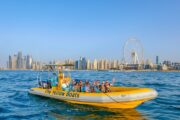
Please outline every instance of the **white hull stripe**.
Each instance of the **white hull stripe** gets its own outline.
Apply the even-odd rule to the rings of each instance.
[[[137,100],[148,99],[152,99],[156,97],[157,97],[158,93],[154,90],[155,91],[146,92],[142,93],[130,94],[123,95],[111,96],[105,93],[106,96],[79,96],[79,98],[68,97],[64,96],[54,95],[47,94],[43,92],[39,91],[35,91],[31,90],[28,92],[35,95],[43,96],[51,98],[53,98],[61,100],[70,100],[82,102],[100,102],[98,103],[105,102],[121,102],[132,101]]]

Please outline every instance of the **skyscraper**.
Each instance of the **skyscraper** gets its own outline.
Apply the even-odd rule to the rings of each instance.
[[[79,65],[79,61],[77,61],[79,60],[75,61],[75,69],[78,70]]]
[[[108,68],[108,60],[104,60],[104,69],[107,70]]]
[[[9,63],[8,61],[9,65],[9,69],[15,70],[16,68],[17,70],[17,56],[15,55],[13,56],[9,56]]]
[[[24,56],[22,60],[22,69],[26,69],[26,66],[27,56]]]
[[[105,66],[104,61],[103,59],[99,61],[98,64],[98,69],[100,70],[104,70],[104,64]]]
[[[78,70],[82,70],[82,58],[81,56],[78,62]]]
[[[87,70],[90,70],[91,68],[91,63],[89,59],[87,61]]]
[[[12,57],[9,55],[8,68],[11,69],[12,69]]]
[[[158,66],[159,62],[159,56],[156,56],[156,63]]]
[[[96,59],[95,59],[93,63],[93,69],[96,70],[98,69],[98,63]]]
[[[9,69],[14,69],[12,70],[19,69],[31,69],[35,68],[33,69],[39,69],[37,70],[41,69],[43,64],[41,62],[33,61],[32,57],[31,55],[23,56],[22,57],[22,52],[18,52],[18,55],[11,56],[10,54],[8,62],[7,64]]]
[[[85,57],[83,58],[82,59],[82,70],[86,70],[87,68],[87,61]]]
[[[33,61],[31,56],[29,55],[27,55],[26,62],[26,69],[32,69],[32,63]]]
[[[22,52],[18,52],[17,61],[17,69],[22,69],[23,67],[23,63]]]

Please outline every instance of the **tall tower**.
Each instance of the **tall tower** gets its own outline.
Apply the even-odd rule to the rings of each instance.
[[[156,63],[158,66],[159,62],[159,56],[156,56]]]
[[[17,70],[17,55],[12,56],[14,57],[11,56],[11,69],[15,70],[16,68]]]
[[[96,70],[98,69],[98,63],[96,59],[95,59],[93,63],[93,69]]]
[[[11,69],[12,69],[12,57],[9,55],[8,68]]]
[[[26,69],[32,69],[32,61],[33,61],[31,56],[29,55],[27,55],[26,62]]]
[[[137,53],[133,51],[131,54],[132,65],[133,64],[139,64],[139,61]]]
[[[18,52],[17,61],[17,67],[18,69],[22,69],[23,67],[23,63],[22,52]]]
[[[78,70],[79,65],[79,61],[77,61],[79,60],[75,61],[75,69]]]
[[[91,62],[88,58],[87,63],[87,70],[90,70],[91,68]]]
[[[108,61],[106,60],[104,60],[104,69],[107,70],[108,68]]]
[[[78,70],[82,70],[82,58],[81,56],[78,62]]]
[[[82,70],[86,70],[87,68],[87,61],[85,57],[83,58],[82,59]]]

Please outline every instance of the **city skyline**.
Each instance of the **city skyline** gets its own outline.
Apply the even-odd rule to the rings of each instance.
[[[6,70],[43,70],[45,69],[47,64],[54,64],[59,65],[63,64],[70,65],[72,66],[64,66],[63,69],[76,70],[122,70],[149,70],[154,71],[161,70],[165,71],[172,70],[180,70],[180,62],[175,62],[167,60],[161,61],[159,61],[159,56],[156,56],[156,60],[155,58],[156,63],[154,63],[150,60],[149,59],[138,62],[131,61],[130,63],[126,61],[122,60],[114,59],[98,59],[90,60],[90,59],[85,57],[81,57],[78,59],[71,59],[71,58],[63,60],[53,60],[46,62],[34,60],[32,55],[25,55],[20,51],[16,53],[18,54],[9,55],[9,58],[7,62],[7,68],[3,68]],[[132,55],[132,60],[134,60],[134,51]],[[2,67],[0,70],[3,69]]]
[[[9,55],[9,58],[7,62],[7,69],[14,70],[32,70],[30,69],[38,70],[42,69],[42,65],[44,63],[40,61],[36,61],[35,58],[34,60],[32,56],[28,54],[29,55],[23,55],[23,54],[20,50],[17,54]]]
[[[155,57],[158,56],[160,60],[170,60],[178,63],[180,60],[178,43],[180,45],[180,15],[179,13],[180,9],[179,5],[180,1],[177,0],[171,1],[166,0],[152,1],[108,1],[58,1],[54,2],[42,1],[16,1],[9,0],[0,2],[0,12],[1,16],[0,23],[0,66],[5,67],[9,54],[13,54],[18,51],[22,51],[25,53],[33,55],[35,59],[45,61],[71,58],[74,59],[78,59],[81,55],[91,59],[117,59],[121,60],[123,56],[122,52],[124,43],[131,37],[135,37],[140,40],[144,48],[144,55],[146,59],[150,59],[155,63]]]

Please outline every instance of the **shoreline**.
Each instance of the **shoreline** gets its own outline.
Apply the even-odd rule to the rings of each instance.
[[[66,71],[91,71],[104,72],[180,72],[180,70],[165,70],[167,71],[159,70],[63,70]],[[41,70],[26,70],[28,69],[20,70],[13,70],[5,69],[1,69],[0,71],[43,71]]]

